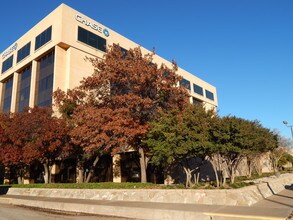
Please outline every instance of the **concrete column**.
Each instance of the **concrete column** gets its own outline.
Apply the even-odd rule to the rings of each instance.
[[[9,167],[5,167],[4,174],[4,184],[10,184],[10,168]]]
[[[34,183],[34,180],[32,179],[30,179],[30,166],[28,165],[24,167],[23,183],[23,184],[27,184]]]
[[[2,112],[3,108],[4,94],[3,93],[4,89],[4,85],[1,81],[0,84],[0,112]]]
[[[17,104],[16,106],[17,99],[17,95],[19,88],[19,82],[18,84],[19,80],[20,74],[19,74],[15,72],[13,75],[13,83],[12,90],[11,105],[11,109],[10,107],[11,112],[16,112],[17,110]]]
[[[65,91],[69,88],[66,87],[67,81],[67,73],[69,69],[68,66],[69,64],[68,57],[69,51],[57,45],[56,47],[55,45],[54,60],[54,68],[53,87],[53,92],[57,90],[58,89]],[[53,107],[54,115],[58,117],[59,116],[61,116],[58,113],[58,109],[53,104]],[[53,102],[54,104],[54,99]]]
[[[37,88],[36,89],[37,84],[38,68],[38,62],[34,60],[32,62],[31,76],[30,93],[29,103],[29,107],[33,108],[36,104]]]
[[[112,157],[113,167],[113,182],[118,182],[118,183],[122,182],[121,169],[121,155],[119,154],[117,154]]]
[[[54,76],[53,91],[55,91],[59,88],[65,91],[69,88],[66,88],[65,85],[66,81],[66,77],[67,73],[66,72],[68,60],[66,55],[67,53],[67,51],[63,48],[59,46],[55,46],[54,65]]]

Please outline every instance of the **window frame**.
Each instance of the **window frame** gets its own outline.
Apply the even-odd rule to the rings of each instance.
[[[103,52],[106,52],[107,42],[108,41],[104,38],[92,32],[87,30],[82,27],[78,26],[77,35],[77,39],[78,41],[96,49]]]
[[[41,33],[35,37],[35,51],[37,50],[47,43],[52,40],[52,26],[49,27]]]
[[[15,55],[11,55],[11,56],[7,58],[7,59],[2,62],[2,67],[1,72],[2,74],[11,68],[12,68],[13,64],[13,56]]]
[[[206,89],[205,90],[206,98],[210,99],[210,100],[214,101],[214,93]]]
[[[28,56],[30,55],[31,43],[32,42],[29,42],[17,51],[17,60],[16,62],[18,63],[24,59]]]

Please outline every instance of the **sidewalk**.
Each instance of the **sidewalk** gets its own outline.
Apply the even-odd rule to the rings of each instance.
[[[55,198],[31,196],[26,196],[4,195],[0,196],[0,203],[42,208],[70,212],[75,212],[124,217],[138,219],[160,220],[164,219],[173,220],[187,220],[191,219],[208,220],[232,220],[236,219],[255,220],[259,219],[266,220],[278,220],[285,219],[293,212],[293,192],[292,188],[288,188],[279,193],[265,199],[251,207],[245,206],[229,206],[215,205],[163,203],[147,202],[135,202],[100,200],[72,199],[66,198]]]

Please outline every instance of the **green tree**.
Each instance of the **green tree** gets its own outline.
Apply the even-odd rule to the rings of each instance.
[[[244,155],[245,153],[248,169],[248,178],[249,176],[250,178],[254,168],[258,173],[259,174],[261,174],[261,169],[259,166],[259,162],[264,155],[277,147],[277,139],[274,133],[268,129],[263,127],[260,123],[259,121],[250,121],[252,122],[248,122],[246,131],[247,132],[242,135],[245,135],[247,140],[247,149],[244,150]]]
[[[209,138],[209,131],[210,121],[213,115],[213,111],[207,111],[201,106],[196,106],[189,104],[182,112],[177,109],[167,112],[162,112],[160,116],[157,120],[151,123],[151,127],[147,135],[145,142],[150,149],[150,152],[152,156],[151,162],[156,165],[162,165],[167,167],[175,163],[181,164],[186,175],[186,187],[192,186],[192,182],[191,179],[193,170],[190,167],[188,162],[191,158],[200,157],[204,157],[207,146],[210,145]]]
[[[278,162],[278,167],[283,167],[290,164],[291,168],[293,164],[293,156],[291,154],[287,153],[286,154],[282,156]]]
[[[279,134],[279,132],[275,131],[275,135],[277,140],[277,147],[271,150],[269,156],[271,163],[273,169],[276,174],[279,170],[279,166],[278,165],[281,158],[287,154],[288,154],[291,144],[291,143],[290,139],[288,139]]]
[[[215,144],[213,148],[212,154],[219,162],[218,167],[222,168],[221,173],[223,176],[224,166],[226,166],[231,183],[234,183],[235,177],[235,173],[241,160],[245,157],[245,150],[249,149],[250,143],[250,138],[248,134],[248,129],[250,122],[246,120],[237,117],[225,116],[227,117],[219,118],[216,120],[212,130],[212,139]]]

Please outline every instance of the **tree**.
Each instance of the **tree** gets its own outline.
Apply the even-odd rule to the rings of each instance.
[[[149,54],[143,55],[140,48],[131,49],[126,53],[122,53],[121,48],[117,45],[113,45],[105,55],[104,59],[88,59],[93,63],[94,69],[93,75],[84,79],[79,87],[65,92],[59,90],[54,94],[57,107],[61,113],[70,113],[73,125],[75,120],[85,126],[74,126],[73,131],[74,134],[82,134],[74,137],[86,152],[92,151],[117,153],[122,151],[128,147],[135,149],[140,153],[141,181],[146,183],[146,175],[147,159],[145,155],[147,148],[141,141],[145,136],[149,128],[147,123],[153,119],[160,110],[167,110],[174,107],[183,108],[184,104],[188,102],[188,95],[186,89],[177,86],[181,78],[175,73],[178,67],[174,64],[171,70],[164,65],[159,66],[153,62],[153,58],[154,54]],[[102,116],[101,120],[96,120],[95,116]],[[87,115],[87,120],[82,119],[82,115]],[[83,134],[88,136],[83,138]]]
[[[7,134],[8,127],[10,126],[11,122],[10,115],[8,114],[0,113],[0,161],[5,165],[9,165],[9,163],[13,161],[15,162],[19,162],[19,160],[10,160],[8,156],[9,155],[7,151],[10,149],[11,149],[11,142]]]
[[[271,150],[269,156],[271,163],[273,169],[275,173],[277,173],[279,169],[278,165],[281,158],[287,154],[288,154],[290,146],[291,145],[290,140],[282,136],[277,132],[275,132],[275,133],[277,140],[277,147]]]
[[[147,135],[145,142],[150,149],[152,157],[152,162],[156,165],[162,165],[167,167],[175,163],[181,164],[186,175],[186,187],[192,186],[192,182],[191,179],[193,170],[190,168],[189,161],[192,158],[205,156],[205,150],[208,144],[210,145],[208,132],[209,128],[210,120],[213,115],[213,111],[207,111],[201,106],[196,106],[189,104],[187,108],[182,111],[175,109],[166,113],[162,112],[160,116],[157,120],[151,123],[151,128]]]
[[[40,108],[36,107],[23,112],[14,113],[12,117],[12,122],[8,134],[12,142],[14,147],[22,150],[22,161],[26,164],[30,164],[32,161],[37,160],[43,165],[45,174],[44,179],[45,183],[50,182],[51,170],[53,164],[57,158],[61,158],[62,154],[67,147],[69,142],[68,129],[66,123],[63,119],[52,116],[52,110],[48,108]]]
[[[249,126],[250,122],[246,120],[235,117],[227,116],[222,118],[218,118],[212,130],[212,137],[215,144],[215,148],[214,153],[221,161],[220,162],[221,166],[226,165],[229,176],[232,184],[234,183],[235,173],[241,160],[245,157],[244,151],[249,148],[250,139],[247,133],[248,129],[246,128]]]
[[[252,172],[254,168],[259,172],[262,170],[258,167],[260,159],[268,152],[276,148],[277,146],[277,141],[276,137],[274,133],[268,129],[263,127],[260,123],[259,121],[252,121],[248,124],[247,129],[247,133],[246,133],[248,141],[248,147],[244,152],[246,156],[246,159],[248,167],[248,177],[251,177]]]
[[[289,163],[292,168],[293,162],[293,157],[290,153],[286,153],[286,154],[282,156],[278,162],[278,167],[284,168],[285,167],[289,165]]]
[[[8,171],[11,167],[15,167],[17,172],[16,175],[17,175],[17,179],[19,184],[23,182],[24,166],[25,168],[23,161],[23,150],[22,145],[16,145],[14,144],[11,136],[12,132],[14,132],[12,128],[11,128],[13,124],[13,119],[11,118],[11,114],[1,113],[0,116],[0,160],[6,168]]]

